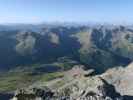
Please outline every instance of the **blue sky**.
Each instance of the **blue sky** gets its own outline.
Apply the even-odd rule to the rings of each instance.
[[[59,21],[62,22],[99,22],[104,23],[102,22],[111,23],[133,23],[133,0],[0,0],[0,23],[34,23]]]

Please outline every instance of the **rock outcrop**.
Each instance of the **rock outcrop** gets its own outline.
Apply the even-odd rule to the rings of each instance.
[[[102,77],[111,84],[112,84],[117,88],[115,89],[123,95],[133,95],[133,63],[130,64],[126,67],[125,68],[121,67],[111,69],[107,71],[103,74],[100,76]]]
[[[49,99],[53,98],[53,94],[54,94],[49,88],[45,87],[46,88],[40,88],[42,89],[38,88],[25,89],[21,89],[16,91],[14,96],[13,99],[10,100],[51,100]]]
[[[35,85],[40,87],[30,86],[29,88],[23,89],[18,90],[15,94],[13,99],[11,100],[133,100],[133,81],[132,83],[133,75],[132,73],[133,69],[133,63],[130,64],[130,65],[124,68],[123,67],[119,67],[111,69],[100,75],[93,75],[91,74],[95,72],[92,70],[84,71],[83,68],[83,66],[81,65],[76,66],[71,70],[64,72],[65,76],[59,79],[54,80],[50,83],[49,81],[46,86],[42,84]],[[58,88],[57,86],[58,83]],[[52,88],[55,87],[57,88]]]
[[[11,100],[124,100],[122,96],[115,90],[114,86],[108,83],[103,79],[100,77],[89,77],[88,79],[84,77],[85,78],[80,79],[76,79],[69,83],[68,83],[60,88],[56,90],[52,90],[46,87],[44,88],[40,88],[22,89],[21,89],[15,93],[14,98]]]

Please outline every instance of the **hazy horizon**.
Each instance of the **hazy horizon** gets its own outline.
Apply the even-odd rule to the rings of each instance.
[[[132,15],[133,5],[132,7],[133,1],[131,0],[109,0],[111,1],[103,0],[58,0],[13,0],[0,0],[0,24],[9,23],[24,23],[28,24],[33,23],[54,22],[71,22],[84,23],[88,22],[97,23],[102,23],[121,24],[132,24],[133,22],[133,13]]]

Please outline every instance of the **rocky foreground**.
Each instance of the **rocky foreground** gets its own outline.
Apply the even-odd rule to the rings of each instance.
[[[92,70],[85,71],[80,67],[77,66],[72,69],[72,70],[65,72],[64,71],[65,75],[63,78],[59,79],[57,79],[48,83],[46,84],[48,85],[44,85],[37,83],[27,88],[17,90],[14,95],[14,97],[10,100],[133,100],[133,97],[131,96],[133,92],[132,87],[133,89],[132,80],[132,75],[131,71],[133,70],[133,64],[131,64],[125,68],[121,68],[121,67],[116,69],[116,68],[113,69],[108,71],[101,75],[94,75],[94,71]]]
[[[17,91],[13,99],[11,100],[124,100],[124,97],[122,96],[117,92],[116,91],[113,85],[107,83],[106,81],[99,77],[99,79],[97,76],[96,80],[92,78],[91,81],[95,82],[94,83],[92,87],[91,84],[87,83],[91,80],[84,80],[82,81],[86,81],[84,85],[84,82],[82,85],[80,82],[76,81],[70,84],[70,85],[63,88],[57,91],[53,91],[46,87],[44,88],[40,88],[24,89]],[[85,85],[88,84],[88,87]]]

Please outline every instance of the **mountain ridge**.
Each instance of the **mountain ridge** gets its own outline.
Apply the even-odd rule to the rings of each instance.
[[[50,61],[50,63],[56,61],[57,58],[65,56],[70,56],[73,58],[72,59],[76,60],[81,63],[86,65],[90,65],[96,69],[100,66],[104,67],[100,70],[105,70],[109,67],[111,67],[119,65],[127,65],[133,58],[132,46],[133,30],[131,27],[121,26],[111,26],[113,27],[106,25],[107,26],[100,25],[92,27],[86,26],[54,26],[49,25],[43,26],[42,24],[41,28],[40,26],[35,26],[35,27],[40,27],[38,31],[34,31],[34,26],[32,30],[22,30],[16,27],[16,29],[11,31],[12,30],[6,30],[0,31],[0,39],[1,43],[5,43],[0,46],[1,50],[0,54],[1,58],[0,67],[1,69],[2,66],[6,68],[8,65],[9,69],[12,66],[16,66],[35,63],[41,62],[45,62]],[[7,53],[8,56],[9,54],[9,59],[5,58]],[[107,64],[105,60],[104,62],[104,57],[108,62]]]

